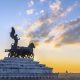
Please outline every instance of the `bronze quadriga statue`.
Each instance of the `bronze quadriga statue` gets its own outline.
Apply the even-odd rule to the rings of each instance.
[[[14,43],[12,44],[11,45],[11,49],[6,49],[5,52],[9,52],[8,57],[17,57],[28,58],[32,58],[33,60],[34,57],[33,48],[35,48],[35,46],[33,42],[28,45],[28,47],[22,47],[18,46],[18,40],[20,40],[17,35],[16,33],[15,35],[15,30],[12,26],[12,29],[10,35],[11,38],[14,39]]]

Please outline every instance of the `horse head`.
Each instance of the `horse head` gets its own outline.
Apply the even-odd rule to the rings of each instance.
[[[30,47],[35,48],[35,47],[34,43],[30,43],[29,46]]]

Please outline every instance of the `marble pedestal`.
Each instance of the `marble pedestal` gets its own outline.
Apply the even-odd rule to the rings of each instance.
[[[7,57],[2,60],[0,60],[0,80],[58,80],[58,75],[59,74],[55,73],[52,72],[52,68],[47,67],[44,65],[42,64],[38,64],[40,63],[31,59],[21,58],[9,58]]]

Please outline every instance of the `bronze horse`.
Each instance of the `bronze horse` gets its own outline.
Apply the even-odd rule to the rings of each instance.
[[[34,57],[33,48],[35,48],[35,47],[34,43],[30,43],[28,47],[19,47],[19,45],[16,49],[13,44],[10,50],[6,50],[6,52],[9,52],[8,57],[19,57],[26,58],[24,57],[31,58],[33,59]]]

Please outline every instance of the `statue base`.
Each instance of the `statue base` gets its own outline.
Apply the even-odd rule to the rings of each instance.
[[[40,63],[31,59],[21,58],[9,58],[7,57],[2,60],[0,60],[0,80],[58,80],[58,74],[56,73],[52,73],[52,68],[47,67],[43,64],[38,64]]]

